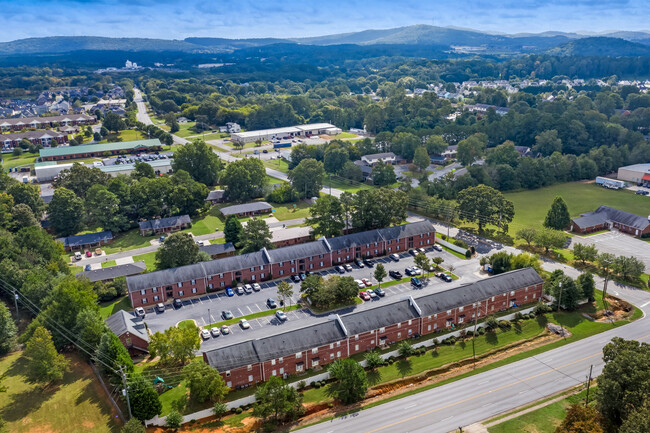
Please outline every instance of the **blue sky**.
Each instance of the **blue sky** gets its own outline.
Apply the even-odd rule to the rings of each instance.
[[[514,33],[519,32],[540,32],[548,30],[601,32],[608,30],[635,30],[650,29],[649,17],[650,0],[372,0],[185,0],[181,1],[165,0],[0,0],[0,40],[5,41],[30,37],[65,35],[83,35],[180,39],[192,36],[204,36],[234,38],[257,37],[289,37],[310,36],[421,24],[470,28],[487,31]]]

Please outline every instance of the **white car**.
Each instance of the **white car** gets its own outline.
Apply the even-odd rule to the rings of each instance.
[[[212,329],[211,327],[210,333],[211,333],[213,337],[219,337],[220,333],[220,331],[218,327],[213,327]]]
[[[426,254],[426,250],[423,248],[418,248],[417,250],[419,253]]]
[[[205,340],[209,339],[211,335],[209,331],[206,329],[202,329],[201,332],[201,337]]]
[[[398,254],[392,254],[388,257],[394,261],[397,262],[401,259],[400,258]]]
[[[260,291],[261,289],[261,288],[260,284],[256,283],[253,283],[252,285],[252,289],[255,291]]]
[[[243,319],[240,319],[240,327],[243,329],[249,329],[250,327],[250,326],[249,322],[245,319],[241,318]]]
[[[371,299],[375,299],[379,296],[372,290],[367,290],[366,292],[370,297]]]
[[[243,288],[246,293],[248,294],[252,293],[253,289],[251,285],[249,284],[245,284]]]
[[[443,250],[441,246],[438,244],[434,244],[433,247],[436,251],[441,251]]]
[[[359,289],[364,289],[366,287],[363,281],[359,280],[354,280],[357,285]]]
[[[144,317],[145,315],[145,310],[141,307],[137,307],[136,306],[135,311],[136,316],[140,317]]]
[[[346,271],[351,272],[353,269],[351,265],[349,264],[345,264],[344,266]]]
[[[237,294],[240,295],[244,294],[244,290],[243,287],[239,286],[241,287],[237,287],[236,290]]]
[[[413,266],[411,269],[412,275],[420,275],[422,274],[422,270],[416,266]]]
[[[287,320],[287,317],[285,313],[281,310],[277,310],[275,314],[278,319],[283,322]]]

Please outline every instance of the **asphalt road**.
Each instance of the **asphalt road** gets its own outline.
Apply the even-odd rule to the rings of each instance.
[[[302,430],[307,433],[357,432],[362,433],[387,432],[410,432],[445,433],[495,416],[501,413],[558,393],[568,388],[584,382],[592,364],[594,378],[602,371],[603,365],[601,349],[615,336],[645,341],[650,338],[647,314],[650,310],[650,293],[621,286],[609,288],[622,298],[636,305],[644,311],[644,317],[632,323],[526,359],[436,388],[350,415],[337,418]],[[602,290],[602,280],[598,280],[598,285]]]
[[[169,305],[164,313],[155,312],[153,308],[148,308],[145,321],[152,332],[163,331],[181,321],[189,319],[193,320],[201,327],[223,320],[220,313],[225,310],[232,312],[235,318],[267,310],[266,300],[270,297],[278,301],[276,286],[278,281],[261,284],[261,291],[229,297],[223,292],[209,294],[199,298],[184,301],[184,306],[176,310]],[[477,260],[462,260],[444,251],[439,253],[430,248],[427,252],[428,257],[440,256],[444,258],[443,266],[455,265],[454,273],[461,275],[461,279],[447,283],[433,276],[429,277],[422,289],[414,289],[408,282],[384,288],[387,295],[341,311],[346,313],[359,309],[371,308],[400,300],[407,296],[414,296],[446,290],[479,279]],[[277,327],[287,330],[304,326],[306,320],[315,323],[327,320],[327,315],[316,316],[306,311],[295,310],[287,312],[288,320],[281,324],[273,315],[250,320],[251,328],[245,331],[236,325],[231,326],[231,334],[206,340],[198,353],[221,346],[230,345],[253,338],[260,338],[277,333]],[[405,253],[398,263],[385,257],[373,261],[383,263],[387,271],[398,270],[403,274],[405,268],[413,265],[413,257]],[[376,284],[376,280],[371,276],[375,268],[359,268],[355,266],[352,272],[346,272],[345,276],[351,276],[357,279],[367,278]],[[299,297],[300,284],[287,279],[294,287],[294,294],[292,304],[296,303]],[[333,268],[318,273],[322,275],[338,274]],[[385,282],[393,280],[388,276]]]

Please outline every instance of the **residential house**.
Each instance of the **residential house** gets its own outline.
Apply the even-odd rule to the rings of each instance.
[[[645,217],[626,212],[606,206],[601,206],[592,212],[583,214],[579,217],[572,219],[571,224],[571,231],[584,234],[607,229],[613,229],[639,237],[645,237],[650,235],[650,217]]]
[[[397,156],[392,152],[381,153],[375,154],[365,155],[361,157],[361,160],[371,166],[373,166],[379,162],[382,162],[388,164],[393,164],[397,161]]]
[[[213,244],[201,246],[199,247],[200,251],[207,253],[212,259],[216,259],[224,257],[232,256],[236,254],[236,250],[232,242],[227,242],[223,244]]]
[[[139,222],[140,235],[147,236],[169,233],[185,229],[191,227],[192,225],[189,215],[183,215],[177,216],[150,220]]]
[[[269,203],[265,202],[254,202],[250,203],[225,207],[221,209],[221,212],[224,217],[227,217],[231,215],[235,215],[239,218],[250,217],[266,213],[270,213],[272,211],[272,207]]]
[[[148,352],[148,347],[150,339],[143,318],[134,316],[133,314],[121,310],[116,313],[108,317],[105,322],[108,328],[116,335],[132,356],[137,356]]]
[[[130,276],[140,274],[146,271],[146,265],[144,261],[125,264],[107,267],[88,271],[80,272],[75,275],[79,278],[88,278],[91,282],[104,281],[112,281],[117,278]]]
[[[113,235],[111,231],[102,231],[104,232],[87,233],[87,234],[71,236],[57,239],[57,241],[63,244],[65,251],[82,250],[90,249],[108,244],[113,241]],[[82,215],[71,215],[71,218],[78,218]]]
[[[212,190],[214,191],[210,191],[205,201],[209,202],[214,205],[214,204],[221,203],[224,201],[224,195],[225,191],[223,190]]]

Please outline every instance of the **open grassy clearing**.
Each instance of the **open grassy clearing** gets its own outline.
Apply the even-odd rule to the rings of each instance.
[[[111,260],[109,261],[103,262],[101,263],[101,267],[104,268],[109,267],[116,266],[116,262],[115,260]]]
[[[156,252],[151,252],[143,254],[134,256],[133,257],[134,262],[143,261],[144,261],[148,272],[151,272],[156,270],[155,262],[155,258]]]
[[[277,159],[267,160],[263,160],[263,164],[267,167],[284,173],[288,173],[289,171],[288,162],[283,159],[279,158]]]
[[[309,212],[310,204],[305,201],[301,201],[296,203],[292,203],[278,204],[270,203],[273,207],[274,211],[271,215],[281,221],[296,219],[301,218],[306,218],[310,216]]]
[[[107,302],[100,302],[100,313],[103,319],[107,318],[113,314],[121,310],[127,311],[131,310],[130,300],[128,296],[123,296]]]
[[[147,139],[147,136],[141,132],[137,130],[133,130],[127,129],[129,130],[124,130],[120,131],[116,134],[117,133],[111,133],[103,140],[98,143],[105,143],[119,141],[125,142],[128,141],[142,140]]]
[[[342,179],[332,179],[330,180],[329,176],[325,176],[323,184],[323,188],[327,189],[331,186],[333,188],[338,189],[352,193],[355,193],[361,190],[367,190],[375,188],[374,186],[363,183],[359,183],[354,181],[349,181]]]
[[[75,433],[81,431],[95,433],[118,433],[120,427],[102,390],[88,364],[75,355],[66,356],[71,365],[71,371],[65,374],[62,383],[56,386],[51,386],[43,390],[40,385],[31,383],[26,376],[27,367],[25,358],[21,357],[21,352],[16,352],[0,359],[0,375],[6,375],[3,385],[7,387],[7,392],[0,394],[0,413],[7,423],[6,432],[18,433],[50,432],[63,433]]]
[[[6,169],[24,166],[30,165],[34,164],[39,155],[38,153],[32,153],[26,152],[21,155],[15,157],[12,153],[2,154],[0,157],[2,161],[2,168]],[[25,173],[26,175],[29,173]]]

